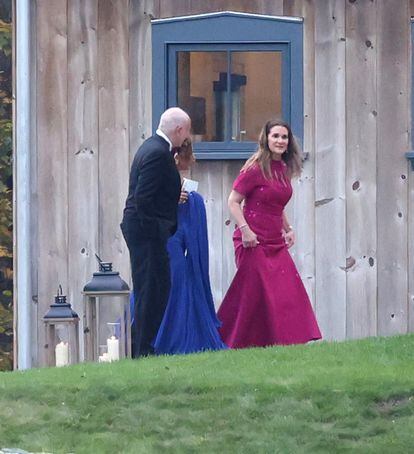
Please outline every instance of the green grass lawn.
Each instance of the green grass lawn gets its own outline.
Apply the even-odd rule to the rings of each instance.
[[[83,364],[71,367],[0,373],[0,447],[18,447],[28,451],[60,453],[148,453],[157,452],[256,453],[414,453],[414,335],[389,338],[379,338],[341,343],[321,343],[303,346],[206,353],[195,355],[153,358],[107,364]]]

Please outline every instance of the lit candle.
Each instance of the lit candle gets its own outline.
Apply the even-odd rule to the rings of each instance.
[[[105,352],[100,356],[99,357],[99,362],[111,362],[111,358],[110,360],[109,356],[107,352]]]
[[[108,353],[110,361],[120,360],[119,359],[119,341],[115,336],[111,336],[111,337],[107,339]]]
[[[63,341],[56,345],[55,350],[56,367],[60,367],[65,366],[69,364],[69,348],[68,343],[64,343]]]

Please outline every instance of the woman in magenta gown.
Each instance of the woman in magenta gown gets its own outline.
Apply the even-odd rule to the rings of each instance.
[[[237,269],[236,274],[219,309],[218,316],[222,323],[220,333],[224,342],[231,348],[243,348],[261,346],[297,344],[321,338],[321,334],[307,294],[297,270],[288,250],[294,243],[294,232],[287,219],[284,209],[292,194],[291,178],[300,174],[301,168],[300,154],[289,125],[281,121],[267,121],[260,134],[258,150],[245,164],[233,185],[233,189],[229,197],[229,208],[238,225],[233,236]]]

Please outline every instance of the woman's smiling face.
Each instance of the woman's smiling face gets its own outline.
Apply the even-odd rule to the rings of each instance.
[[[267,137],[268,147],[272,154],[272,159],[279,160],[282,158],[283,153],[287,150],[289,142],[288,130],[285,126],[276,125],[271,128]]]

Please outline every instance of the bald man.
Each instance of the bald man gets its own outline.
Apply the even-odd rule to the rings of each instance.
[[[181,190],[181,182],[171,150],[182,145],[183,141],[190,136],[191,121],[187,113],[179,108],[175,107],[167,110],[162,114],[157,131],[140,146],[135,156],[131,167],[128,196],[126,200],[121,228],[130,253],[131,266],[135,303],[134,323],[132,327],[132,354],[134,358],[151,355],[154,351],[152,344],[156,336],[165,311],[170,289],[170,268],[166,246],[168,238],[176,232],[177,208]]]

